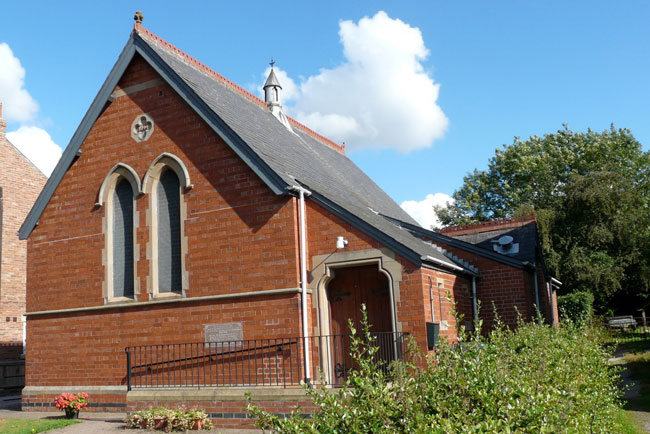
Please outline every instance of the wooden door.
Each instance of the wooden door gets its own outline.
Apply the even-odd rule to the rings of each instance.
[[[327,292],[330,310],[330,327],[331,335],[329,347],[331,352],[331,377],[335,384],[339,384],[346,378],[348,370],[353,367],[349,351],[349,337],[350,331],[347,319],[351,319],[358,333],[362,333],[361,326],[361,305],[365,303],[372,332],[377,338],[377,345],[381,348],[377,357],[383,360],[387,358],[392,360],[392,336],[384,332],[392,332],[392,320],[390,302],[390,289],[387,277],[377,269],[375,265],[337,269],[335,277],[329,284]]]

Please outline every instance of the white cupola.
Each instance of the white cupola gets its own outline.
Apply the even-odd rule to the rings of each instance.
[[[286,116],[283,112],[280,98],[281,86],[274,71],[274,66],[275,62],[273,60],[270,62],[271,70],[263,87],[266,104],[270,111],[289,131],[293,131],[289,122]]]

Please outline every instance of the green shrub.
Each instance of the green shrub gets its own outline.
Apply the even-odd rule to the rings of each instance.
[[[167,432],[176,431],[184,431],[199,429],[209,430],[213,427],[207,414],[203,410],[197,409],[189,409],[182,407],[175,409],[171,409],[163,407],[158,407],[133,412],[125,418],[126,427],[130,429],[140,429],[159,430]]]
[[[362,337],[353,332],[351,354],[358,366],[340,389],[318,388],[304,390],[318,409],[309,420],[301,417],[299,408],[290,417],[284,418],[262,411],[249,399],[248,409],[259,428],[281,433],[549,433],[618,433],[620,388],[617,368],[608,365],[609,352],[600,342],[599,331],[571,324],[559,329],[532,323],[521,323],[515,331],[499,327],[484,338],[478,333],[468,336],[461,330],[460,343],[451,344],[442,339],[434,356],[423,356],[411,349],[408,362],[394,362],[388,375],[372,363],[376,349],[366,326]]]
[[[584,324],[591,318],[593,310],[592,309],[594,298],[593,294],[586,292],[576,292],[558,297],[558,309],[560,316],[563,320],[571,321],[577,324]]]

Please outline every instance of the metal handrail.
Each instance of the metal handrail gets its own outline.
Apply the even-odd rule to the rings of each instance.
[[[343,382],[354,365],[349,353],[350,345],[350,335],[325,335],[321,336],[280,338],[239,340],[235,341],[140,345],[126,347],[126,377],[127,389],[141,388],[266,386],[296,386],[305,380],[304,358],[300,356],[304,350],[310,352],[311,372],[320,372],[320,382],[333,385]],[[389,362],[403,358],[407,333],[378,332],[371,334],[379,351],[375,357],[378,365],[387,369]]]

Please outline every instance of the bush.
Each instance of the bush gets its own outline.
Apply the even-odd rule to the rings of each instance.
[[[286,418],[263,412],[249,400],[248,408],[258,427],[281,433],[536,433],[544,432],[565,433],[608,433],[617,432],[620,391],[617,369],[608,365],[609,351],[601,344],[597,331],[571,324],[560,329],[538,324],[521,324],[514,331],[499,327],[484,338],[478,333],[468,336],[461,331],[460,342],[453,345],[442,340],[434,356],[422,356],[412,349],[408,362],[394,362],[388,375],[372,363],[376,349],[366,326],[362,337],[353,330],[351,353],[359,368],[352,372],[342,388],[335,390],[326,388],[304,389],[319,410],[309,419],[301,418],[299,409]]]
[[[584,324],[591,318],[593,310],[592,309],[594,298],[593,294],[586,292],[576,292],[558,297],[558,310],[560,315],[563,320],[571,321],[577,324]]]

